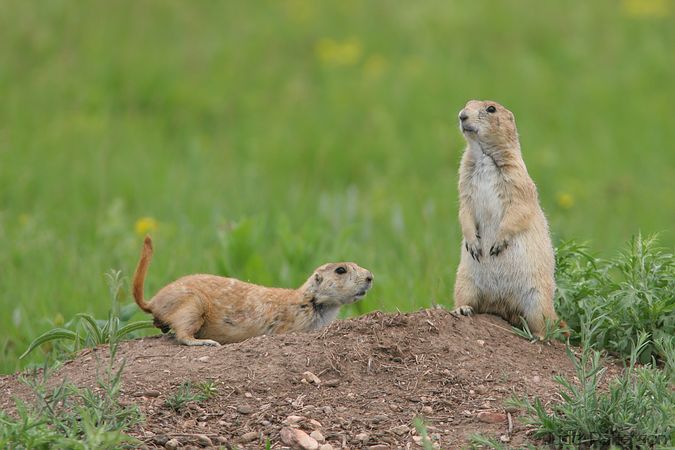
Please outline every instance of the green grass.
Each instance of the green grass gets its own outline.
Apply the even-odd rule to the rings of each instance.
[[[183,2],[176,0],[90,2],[0,0],[0,373],[41,359],[34,351],[25,363],[16,359],[34,338],[81,312],[102,318],[108,309],[104,274],[110,269],[132,274],[141,246],[143,228],[153,230],[156,251],[147,282],[148,295],[178,276],[191,272],[212,272],[279,286],[298,286],[315,266],[330,260],[353,260],[375,272],[375,286],[364,301],[343,313],[348,315],[378,308],[410,310],[435,303],[450,305],[461,232],[457,224],[456,171],[464,144],[455,124],[457,112],[471,98],[495,98],[516,113],[526,164],[537,185],[556,240],[574,238],[592,241],[603,254],[610,254],[638,230],[661,233],[661,244],[671,249],[674,243],[672,180],[675,179],[674,72],[669,43],[674,42],[673,9],[642,16],[627,4],[610,0],[571,3],[443,1],[395,3],[342,1]]]

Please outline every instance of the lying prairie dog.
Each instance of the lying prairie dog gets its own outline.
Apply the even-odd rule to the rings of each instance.
[[[165,333],[173,329],[179,342],[186,345],[216,345],[237,342],[259,335],[315,330],[326,325],[335,319],[342,305],[354,303],[364,297],[372,285],[373,277],[371,272],[351,262],[325,264],[316,269],[310,278],[298,289],[270,288],[216,275],[198,274],[184,276],[162,288],[149,302],[144,301],[143,289],[144,281],[153,251],[151,238],[147,235],[133,281],[133,297],[142,310],[154,316],[154,324]]]

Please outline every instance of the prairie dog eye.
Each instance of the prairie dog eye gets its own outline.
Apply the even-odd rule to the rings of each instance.
[[[493,105],[491,105],[487,107],[486,110],[488,113],[495,113],[496,111],[496,107]]]
[[[344,266],[340,266],[335,269],[335,273],[340,274],[345,274],[347,271],[345,267]]]

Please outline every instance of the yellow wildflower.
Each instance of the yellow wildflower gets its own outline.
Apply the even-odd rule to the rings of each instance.
[[[338,41],[331,39],[325,38],[318,41],[315,46],[315,52],[317,57],[323,64],[331,66],[348,66],[356,64],[359,60],[363,52],[361,42],[354,38],[343,41]]]
[[[666,17],[669,13],[670,6],[668,0],[623,0],[621,6],[622,13],[626,16],[634,18],[659,18]]]
[[[556,198],[558,206],[564,209],[570,209],[574,204],[574,199],[572,195],[568,193],[564,192],[561,192],[557,194]]]
[[[140,236],[143,236],[149,233],[156,231],[158,227],[158,223],[157,220],[151,217],[142,217],[137,220],[134,227],[136,234]]]

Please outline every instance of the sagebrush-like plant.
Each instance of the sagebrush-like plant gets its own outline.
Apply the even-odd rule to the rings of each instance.
[[[506,403],[526,410],[524,422],[535,427],[534,437],[545,439],[557,446],[609,447],[636,448],[671,445],[675,428],[675,405],[673,401],[672,386],[673,375],[671,371],[674,358],[673,348],[663,340],[654,343],[668,362],[664,371],[649,365],[642,367],[638,366],[638,359],[650,343],[646,333],[641,333],[632,346],[628,364],[622,375],[610,381],[607,393],[599,387],[605,373],[601,360],[601,353],[586,345],[579,358],[567,347],[568,356],[574,363],[577,382],[560,375],[553,378],[561,387],[559,394],[563,400],[547,409],[538,397],[534,400],[513,398]],[[590,327],[581,332],[585,341],[590,335]]]
[[[584,323],[594,323],[594,330],[588,341],[595,348],[608,350],[626,357],[631,354],[632,344],[642,332],[647,334],[648,343],[640,350],[639,361],[644,363],[650,361],[653,354],[663,359],[664,355],[660,354],[654,343],[659,340],[675,340],[675,259],[672,254],[657,246],[656,236],[644,238],[639,235],[630,241],[626,249],[610,260],[599,259],[589,253],[587,246],[571,242],[562,242],[556,251],[556,276],[557,288],[555,302],[556,310],[572,330],[579,332]]]
[[[49,371],[46,363],[41,373],[36,370],[29,376],[22,379],[31,389],[36,401],[29,405],[16,399],[16,418],[0,411],[0,448],[23,448],[48,449],[52,448],[113,449],[138,445],[139,441],[125,433],[128,428],[142,421],[142,416],[137,406],[122,406],[119,402],[121,379],[124,363],[116,370],[112,369],[114,354],[111,347],[110,364],[103,375],[97,375],[99,390],[83,389],[65,381],[48,391],[46,387]]]

